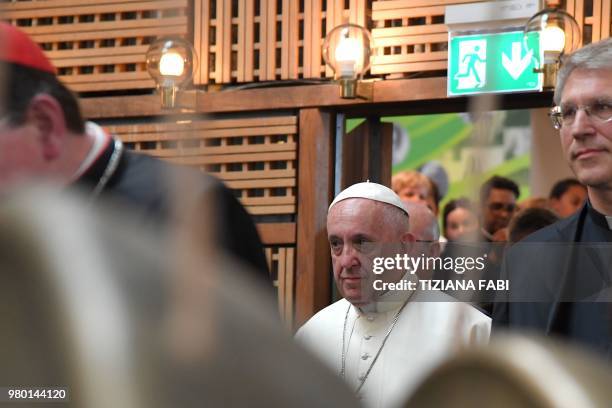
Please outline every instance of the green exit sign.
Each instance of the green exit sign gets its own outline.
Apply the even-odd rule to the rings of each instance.
[[[539,37],[537,33],[524,34],[522,30],[509,32],[462,35],[452,36],[449,41],[448,62],[448,96],[455,96],[484,93],[509,92],[541,90],[542,86],[542,75],[534,72],[534,68],[539,68],[541,59]]]

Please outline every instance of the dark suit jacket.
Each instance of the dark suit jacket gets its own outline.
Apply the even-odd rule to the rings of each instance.
[[[170,164],[146,155],[125,151],[122,155],[119,164],[102,193],[102,198],[106,197],[120,200],[132,206],[143,218],[146,222],[166,223],[170,218],[173,195],[173,184],[181,175],[190,176],[198,182],[193,187],[194,193],[198,194],[212,206],[213,220],[193,219],[193,223],[202,223],[202,228],[211,228],[219,246],[241,262],[249,266],[249,270],[254,272],[267,283],[271,283],[263,247],[252,219],[229,189],[212,176],[198,173],[194,170]],[[81,178],[79,184],[89,189],[97,183],[107,164],[113,148],[109,147]]]
[[[608,358],[612,358],[612,304],[601,299],[609,299],[610,292],[609,273],[610,266],[601,260],[609,254],[609,245],[585,242],[583,231],[588,212],[586,204],[582,210],[570,217],[538,231],[516,244],[507,252],[502,267],[501,278],[510,280],[510,290],[498,298],[493,310],[494,329],[507,328],[538,331],[550,335],[558,335],[590,347],[604,353]]]

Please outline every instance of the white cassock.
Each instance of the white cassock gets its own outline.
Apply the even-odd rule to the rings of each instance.
[[[441,291],[390,291],[365,309],[355,307],[343,299],[320,311],[301,327],[295,336],[297,340],[316,355],[335,372],[340,374],[342,366],[343,330],[346,322],[345,343],[345,379],[353,391],[357,390],[368,369],[372,367],[358,395],[366,407],[400,407],[419,383],[430,371],[455,352],[465,347],[488,343],[491,327],[491,319],[484,314],[468,304],[458,302]],[[405,302],[408,302],[401,312],[376,362],[372,363],[394,319]]]

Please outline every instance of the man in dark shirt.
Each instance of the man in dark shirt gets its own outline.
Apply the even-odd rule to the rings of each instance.
[[[254,224],[245,210],[226,187],[211,176],[201,175],[189,170],[181,169],[153,158],[127,151],[121,142],[95,124],[83,120],[75,96],[56,78],[55,69],[39,47],[23,32],[7,23],[0,23],[0,69],[5,79],[0,109],[0,190],[25,183],[46,181],[65,186],[77,186],[94,200],[103,197],[113,198],[129,205],[149,221],[167,223],[173,212],[176,175],[187,176],[196,181],[189,188],[189,193],[198,194],[209,205],[212,216],[204,220],[194,219],[192,223],[205,230],[210,230],[218,245],[246,265],[265,281],[270,282],[264,252]]]
[[[580,182],[587,186],[588,199],[582,209],[572,216],[534,233],[512,248],[506,256],[502,273],[510,280],[510,292],[494,308],[494,325],[513,328],[530,329],[564,337],[603,353],[608,359],[612,359],[612,299],[611,294],[612,253],[610,243],[612,239],[612,38],[581,48],[565,60],[559,73],[551,117],[554,127],[558,129],[565,158]]]

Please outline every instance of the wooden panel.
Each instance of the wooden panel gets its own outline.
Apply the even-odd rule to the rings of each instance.
[[[343,150],[343,163],[341,185],[342,190],[350,185],[368,180],[389,186],[391,182],[391,168],[389,164],[392,160],[392,141],[393,125],[389,123],[381,123],[378,118],[369,118],[349,133],[344,135]]]
[[[601,20],[602,0],[593,0],[593,15],[590,19],[592,30],[592,36],[591,41],[594,42],[598,41],[601,37]]]
[[[584,19],[585,15],[585,9],[584,0],[574,0],[574,17],[577,21],[579,26],[582,33],[582,40],[585,36],[585,23]],[[581,41],[580,46],[584,45],[585,41]],[[590,44],[590,38],[585,42]]]
[[[612,0],[602,0],[602,8],[601,17],[602,15],[601,24],[601,39],[604,39],[610,37],[612,33]]]
[[[195,50],[201,50],[204,46],[209,44],[210,24],[210,0],[203,0],[194,2],[194,10],[195,16],[200,16],[200,18],[194,18],[194,46]],[[194,83],[206,83],[209,73],[209,52],[204,53],[198,53],[200,60],[195,74],[194,75]]]
[[[331,299],[330,288],[331,284],[330,253],[325,229],[328,205],[331,201],[333,189],[333,126],[334,122],[331,114],[315,109],[302,109],[299,115],[299,137],[300,143],[298,164],[300,176],[298,182],[297,252],[296,289],[296,312],[295,321],[296,327],[302,324],[316,312],[329,304]]]
[[[41,46],[58,69],[58,75],[73,91],[100,91],[151,88],[156,85],[146,71],[145,54],[149,44],[159,36],[188,36],[188,0],[107,0],[92,2],[85,2],[81,0],[55,0],[51,1],[24,1],[0,3],[0,9],[3,19],[22,28]]]
[[[303,68],[304,72],[304,77],[309,78],[317,78],[321,76],[323,66],[321,52],[321,44],[322,4],[322,0],[305,0],[304,25],[304,44],[303,48],[304,64]]]
[[[611,0],[590,0],[585,2],[584,0],[567,0],[565,6],[565,10],[575,18],[581,30],[581,45],[585,45],[589,43],[594,42],[610,37],[611,27]]]
[[[291,244],[295,243],[296,237],[296,227],[295,223],[259,223],[257,226],[259,234],[263,242],[269,245],[284,244]]]
[[[264,45],[265,48],[261,49],[261,50],[266,61],[266,68],[263,80],[275,80],[275,73],[277,64],[276,51],[277,21],[276,0],[262,0],[262,5],[266,4],[265,14],[266,13],[267,24],[266,31],[267,29],[266,41]]]
[[[295,263],[295,248],[291,247],[282,247],[272,246],[265,249],[266,257],[268,262],[269,270],[271,271],[275,286],[277,287],[278,298],[278,307],[281,319],[285,324],[288,329],[291,329],[293,322],[293,318],[295,290],[294,285]]]
[[[118,135],[129,148],[176,163],[198,167],[216,176],[227,183],[250,213],[254,215],[295,214],[296,204],[295,190],[296,186],[297,121],[295,116],[285,115],[256,118],[208,120],[194,119],[171,123],[151,123],[123,124],[107,126],[110,131]]]
[[[354,110],[359,106],[372,110],[372,104],[388,103],[397,106],[403,103],[413,103],[425,100],[446,100],[446,77],[433,77],[433,78],[401,79],[390,81],[378,81],[373,83],[373,95],[370,101],[358,98],[352,99],[341,99],[339,87],[334,84],[330,84],[263,89],[252,89],[236,91],[194,94],[188,93],[181,94],[182,97],[194,97],[198,102],[188,104],[194,106],[197,113],[222,113],[273,110],[297,109],[312,107],[335,107]],[[153,95],[131,96],[92,98],[80,99],[85,118],[123,118],[175,114],[175,112],[161,110],[159,96]]]
[[[196,75],[195,84],[220,84],[256,81],[293,80],[304,78],[319,78],[326,75],[331,77],[332,71],[326,69],[321,57],[321,47],[326,34],[337,25],[350,22],[365,26],[369,23],[368,0],[331,0],[327,1],[317,0],[262,0],[255,2],[249,0],[217,1],[215,14],[202,12],[210,5],[210,0],[195,0],[195,20],[196,34],[201,37],[196,39],[197,49],[203,60],[215,61],[214,67]],[[211,27],[216,36],[204,38],[203,27]],[[208,19],[207,22],[197,20]]]
[[[373,55],[371,73],[375,75],[445,70],[448,33],[448,27],[444,24],[444,16],[446,5],[478,2],[480,0],[375,0],[372,4],[372,21],[374,26],[372,30],[373,44]]]

